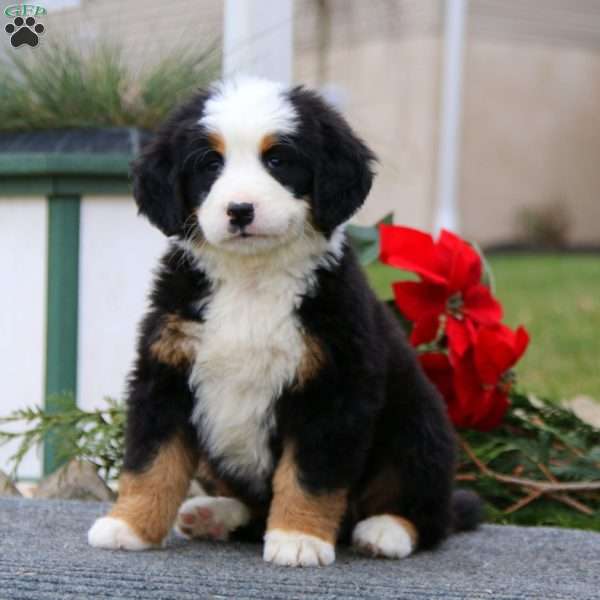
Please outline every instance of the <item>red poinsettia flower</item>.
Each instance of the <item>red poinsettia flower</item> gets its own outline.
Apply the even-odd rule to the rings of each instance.
[[[499,425],[510,405],[509,395],[514,381],[514,375],[511,370],[524,353],[529,343],[529,335],[524,328],[520,327],[515,331],[504,325],[498,324],[492,327],[482,327],[478,333],[473,348],[456,364],[455,379],[455,388],[465,410],[463,426],[488,431]]]
[[[418,282],[397,282],[393,287],[397,306],[414,325],[410,341],[416,346],[433,341],[439,333],[440,326],[444,325],[452,354],[461,358],[473,342],[477,325],[493,325],[502,319],[502,308],[482,282],[482,265],[480,256],[468,243],[450,232],[443,230],[437,242],[428,234],[410,228],[381,224],[380,229],[380,260],[389,265],[417,273],[422,280]]]
[[[457,386],[456,368],[451,364],[447,354],[443,352],[426,352],[418,356],[426,374],[437,388],[445,402],[449,417],[456,427],[472,427],[477,429],[477,417],[482,414],[475,415],[477,408],[477,400],[473,401],[475,397],[474,392],[478,389],[479,381],[468,379],[466,387],[464,383]]]
[[[460,419],[460,411],[457,405],[457,400],[454,381],[454,369],[450,362],[446,353],[440,352],[428,352],[419,355],[418,358],[427,376],[438,389],[446,403],[451,421],[456,424],[456,419]]]
[[[514,379],[511,369],[522,356],[528,346],[529,337],[525,329],[521,327],[514,331],[503,325],[480,329],[474,347],[453,363],[444,352],[431,352],[420,355],[419,359],[427,375],[437,387],[445,400],[451,420],[458,428],[469,428],[487,431],[497,427],[501,422],[510,404],[509,395]]]
[[[509,388],[502,386],[499,379],[493,383],[484,383],[481,379],[476,367],[473,350],[469,350],[457,363],[455,369],[455,390],[460,402],[460,410],[453,421],[457,427],[462,427],[487,431],[499,426],[510,404],[508,397]]]
[[[482,327],[478,333],[474,349],[474,359],[477,370],[482,382],[486,385],[495,385],[506,376],[526,351],[530,338],[524,327],[520,327],[515,331],[502,324],[497,324],[493,327]],[[510,384],[510,380],[505,382]]]

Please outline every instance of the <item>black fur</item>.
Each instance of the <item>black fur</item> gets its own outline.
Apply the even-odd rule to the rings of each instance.
[[[197,123],[208,94],[203,92],[174,112],[162,126],[159,133],[143,150],[140,157],[133,163],[132,170],[134,185],[134,196],[140,213],[144,215],[167,236],[171,236],[184,233],[184,226],[192,208],[202,192],[207,192],[214,178],[201,189],[191,189],[190,175],[197,167],[197,158],[205,155],[205,151],[210,149],[205,133]]]
[[[314,178],[312,194],[314,224],[328,235],[336,226],[350,218],[364,202],[371,188],[373,177],[372,164],[375,160],[375,156],[353,132],[338,112],[323,102],[318,95],[301,87],[297,87],[290,92],[290,99],[300,115],[300,125],[298,134],[293,136],[303,154],[314,166]]]
[[[454,491],[452,498],[453,530],[458,531],[470,531],[476,529],[479,524],[483,519],[484,515],[483,504],[480,497],[475,493],[469,490],[461,490]]]
[[[439,395],[424,375],[397,322],[385,306],[374,297],[351,251],[348,249],[339,267],[333,271],[323,270],[319,273],[318,295],[305,299],[299,310],[299,316],[304,327],[320,341],[326,353],[327,363],[317,377],[299,394],[284,397],[279,407],[279,419],[283,435],[289,434],[297,441],[297,459],[307,487],[315,492],[349,486],[353,493],[351,505],[356,512],[354,521],[369,516],[360,502],[361,495],[381,471],[391,468],[397,479],[396,486],[403,491],[397,498],[391,498],[385,512],[405,516],[418,528],[421,548],[431,547],[449,532],[451,516],[450,498],[454,472],[455,450],[454,437]]]
[[[351,250],[347,246],[337,266],[318,270],[315,284],[299,304],[296,315],[303,331],[317,341],[324,359],[320,369],[304,386],[290,385],[276,402],[276,426],[272,438],[272,451],[277,459],[285,441],[293,440],[302,484],[315,494],[342,488],[350,489],[350,501],[341,538],[347,537],[353,523],[374,513],[364,495],[384,473],[391,474],[385,484],[398,493],[382,494],[377,511],[401,515],[416,524],[421,548],[433,547],[453,529],[473,528],[480,518],[480,501],[464,494],[452,497],[455,462],[455,439],[441,398],[424,374],[395,317],[374,296]],[[188,384],[189,370],[159,363],[149,350],[159,334],[163,316],[173,314],[187,320],[203,321],[203,300],[210,303],[211,283],[186,253],[173,247],[162,261],[151,298],[151,307],[142,325],[136,365],[130,383],[125,470],[143,471],[163,441],[181,432],[192,450],[206,454],[190,421],[195,400]],[[342,117],[312,93],[297,87],[289,95],[300,116],[298,131],[261,157],[266,169],[300,199],[309,194],[314,224],[327,236],[359,208],[372,186],[374,155],[352,132]],[[197,123],[208,94],[203,93],[174,114],[134,166],[135,195],[141,212],[166,234],[184,236],[186,223],[219,174],[197,164],[197,157],[210,151],[208,139]],[[208,457],[213,467],[240,497],[253,506],[262,506],[266,515],[271,490],[256,492],[257,487],[222,472],[218,456]],[[282,160],[268,161],[273,155]]]
[[[200,319],[201,315],[194,306],[194,302],[208,293],[208,280],[195,269],[189,259],[181,250],[172,249],[163,257],[151,296],[151,309],[142,322],[135,366],[130,378],[128,398],[128,412],[124,469],[130,471],[141,471],[147,466],[162,443],[170,439],[175,432],[182,432],[190,447],[196,447],[196,433],[189,422],[194,400],[187,382],[186,373],[158,361],[151,355],[150,348],[160,334],[163,316],[173,314],[188,320]]]

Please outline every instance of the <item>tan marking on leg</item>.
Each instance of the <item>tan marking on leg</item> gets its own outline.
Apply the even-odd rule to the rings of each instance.
[[[263,137],[260,144],[260,153],[261,155],[268,151],[272,147],[277,143],[277,139],[275,135],[270,134]]]
[[[158,361],[180,369],[188,367],[195,360],[195,346],[198,341],[197,334],[198,324],[190,321],[186,321],[177,316],[178,315],[167,315],[162,319],[161,328],[156,340],[150,345],[150,352]]]
[[[391,517],[401,525],[403,526],[410,538],[413,545],[413,548],[417,546],[418,540],[418,532],[415,526],[412,522],[407,519],[397,515],[390,514],[389,516]]]
[[[332,544],[336,541],[339,526],[347,506],[347,490],[340,490],[335,492],[322,494],[312,494],[303,488],[297,477],[297,469],[293,455],[293,446],[286,447],[273,479],[273,499],[271,504],[267,527],[267,531],[276,529],[284,531],[292,531],[312,535]]]
[[[173,525],[179,507],[186,495],[195,466],[195,457],[178,436],[161,446],[151,465],[142,473],[123,472],[119,484],[119,497],[109,516],[122,519],[145,541],[155,544],[161,543]]]
[[[212,148],[222,156],[225,156],[225,142],[222,136],[216,133],[210,133],[208,136],[208,140]]]
[[[296,373],[296,387],[301,388],[309,381],[314,378],[322,367],[325,361],[324,353],[320,343],[315,337],[308,335],[304,335],[305,350]]]

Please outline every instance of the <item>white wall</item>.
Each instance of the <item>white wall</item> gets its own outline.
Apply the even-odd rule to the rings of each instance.
[[[86,410],[102,406],[104,396],[122,397],[126,377],[132,365],[138,324],[143,314],[153,270],[166,246],[166,239],[144,219],[138,216],[133,200],[128,197],[84,197],[81,206],[79,282],[79,319],[78,404]],[[4,416],[17,409],[43,403],[45,375],[47,232],[47,204],[45,198],[20,198],[0,198],[0,279],[2,286],[0,297],[0,415]],[[42,450],[28,454],[18,473],[20,479],[38,478],[42,471]],[[9,471],[8,457],[16,450],[16,443],[0,447],[0,470]],[[13,429],[23,429],[23,424],[14,424]]]
[[[47,206],[45,198],[11,198],[1,197],[0,202],[0,279],[2,286],[0,297],[0,415],[4,416],[17,409],[40,404],[44,393],[45,359],[46,296]],[[24,460],[18,473],[20,478],[37,478],[41,472],[41,453],[30,452]],[[17,443],[12,443],[0,447],[0,470],[9,471],[8,457],[16,451]]]
[[[105,396],[122,398],[125,380],[133,361],[137,328],[144,311],[152,272],[166,246],[166,238],[138,214],[133,199],[126,197],[93,197],[83,197],[81,209],[79,282],[79,331],[78,404],[85,409],[100,407]]]

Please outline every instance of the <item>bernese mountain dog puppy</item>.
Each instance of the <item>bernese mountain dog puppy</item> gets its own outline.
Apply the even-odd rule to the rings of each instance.
[[[440,396],[427,379],[393,314],[375,298],[344,236],[344,225],[363,203],[372,185],[374,156],[340,115],[316,94],[301,87],[289,89],[266,80],[248,78],[216,85],[197,95],[173,113],[134,164],[134,195],[140,211],[172,241],[158,271],[139,339],[136,362],[129,384],[125,458],[117,502],[108,516],[98,519],[89,532],[89,544],[102,548],[140,550],[161,545],[174,524],[184,536],[204,538],[264,538],[264,559],[275,564],[297,566],[328,565],[335,560],[335,542],[348,542],[370,555],[399,558],[436,545],[451,531],[475,526],[480,508],[477,497],[454,491],[455,438]],[[185,501],[192,477],[199,477],[208,493]]]

